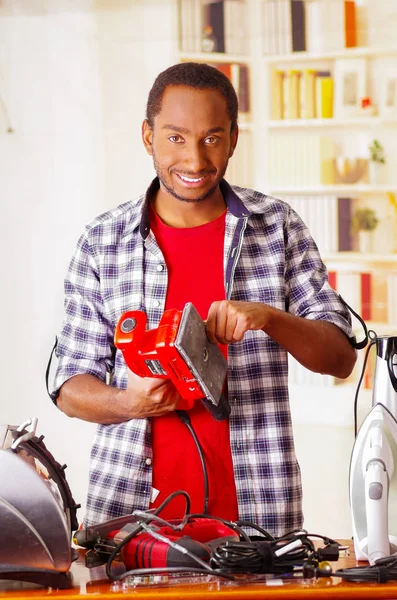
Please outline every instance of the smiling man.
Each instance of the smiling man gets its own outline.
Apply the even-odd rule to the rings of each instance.
[[[229,185],[224,177],[238,140],[238,102],[233,86],[221,72],[206,64],[184,63],[172,66],[157,77],[150,92],[142,132],[142,140],[158,174],[144,195],[104,214],[89,224],[79,241],[65,281],[65,323],[57,347],[59,364],[52,398],[67,415],[99,423],[93,446],[85,523],[90,525],[140,509],[156,508],[171,493],[180,488],[191,495],[191,512],[202,512],[232,520],[251,520],[276,536],[302,526],[301,487],[299,467],[295,455],[288,395],[288,352],[310,370],[345,378],[352,372],[356,357],[350,319],[344,304],[328,284],[327,273],[312,237],[301,219],[285,202],[258,192]],[[205,321],[209,338],[220,346],[228,361],[226,393],[232,411],[228,419],[216,422],[200,401],[180,419],[183,402],[170,381],[138,377],[129,371],[113,342],[116,323],[125,310],[145,310],[149,328],[155,328],[166,308],[181,309],[191,301]],[[166,518],[182,516],[185,504],[176,498],[160,515]],[[195,437],[203,450],[200,457]]]

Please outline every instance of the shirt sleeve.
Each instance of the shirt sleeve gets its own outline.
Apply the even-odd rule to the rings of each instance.
[[[78,374],[92,374],[105,382],[107,372],[111,372],[113,368],[114,345],[113,340],[114,333],[112,324],[106,319],[101,295],[99,270],[89,244],[87,233],[84,233],[79,239],[64,282],[65,299],[64,304],[65,314],[62,330],[59,336],[56,351],[58,362],[53,386],[51,390],[51,397],[55,403],[61,386],[70,378]]]
[[[316,244],[306,226],[294,210],[290,208],[287,220],[285,233],[286,239],[286,267],[285,276],[287,288],[286,293],[288,300],[287,310],[294,315],[314,320],[324,320],[332,323],[341,328],[354,346],[355,340],[350,313],[338,294],[328,283],[328,272],[322,260]]]

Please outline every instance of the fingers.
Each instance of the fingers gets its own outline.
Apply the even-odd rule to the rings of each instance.
[[[241,340],[244,334],[244,327],[238,324],[239,318],[238,310],[230,301],[219,301],[213,303],[210,308],[206,324],[207,330],[207,334],[211,342],[216,343],[234,343]]]
[[[128,393],[132,409],[134,410],[136,415],[142,417],[159,416],[168,413],[176,408],[181,399],[180,395],[171,381],[167,379],[155,378],[142,378],[132,372],[128,369]]]
[[[211,305],[206,322],[207,334],[211,342],[225,344],[235,343],[241,341],[248,330],[258,330],[264,327],[266,320],[266,305],[261,303],[241,302],[224,300],[215,302]]]

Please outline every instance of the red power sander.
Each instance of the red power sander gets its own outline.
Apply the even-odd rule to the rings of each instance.
[[[130,515],[116,519],[75,532],[74,537],[75,543],[88,549],[86,556],[86,567],[92,567],[97,566],[107,561],[112,549],[128,536],[133,535],[121,549],[120,556],[127,570],[144,568],[179,567],[197,567],[197,563],[193,558],[179,550],[177,546],[184,548],[205,562],[210,560],[212,550],[222,542],[229,541],[239,541],[239,535],[230,527],[219,520],[206,517],[188,517],[186,523],[178,529],[174,528],[181,525],[181,520],[169,520],[169,526],[159,526],[152,523],[149,530],[142,531],[141,525],[134,516]]]
[[[222,391],[227,371],[227,362],[217,345],[210,342],[207,336],[205,324],[192,303],[187,303],[183,310],[171,309],[165,311],[157,329],[146,330],[147,317],[144,311],[127,311],[119,319],[115,333],[115,344],[122,352],[126,363],[130,370],[141,377],[155,377],[171,380],[185,402],[184,408],[192,408],[196,400],[201,400],[205,406],[216,420],[224,420],[230,415],[230,406]]]

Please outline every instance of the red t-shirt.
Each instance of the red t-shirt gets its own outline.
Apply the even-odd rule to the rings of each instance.
[[[226,212],[212,222],[192,228],[173,228],[164,224],[154,210],[150,209],[151,228],[163,253],[168,271],[168,285],[165,309],[173,308],[182,310],[187,302],[192,302],[205,321],[212,301],[225,299],[223,259],[223,252]],[[176,413],[172,412],[164,416],[152,418],[153,475],[152,487],[160,493],[149,507],[158,507],[169,494],[180,489],[186,491],[191,499],[191,513],[202,513],[204,504],[204,483],[203,472],[196,444],[186,425],[181,422]],[[228,420],[216,422],[199,400],[189,412],[192,426],[202,446],[208,473],[209,493],[208,514],[231,520],[238,519],[238,508],[231,453]],[[166,519],[182,517],[185,511],[184,497],[177,497],[162,511],[161,516]],[[227,347],[221,348],[227,357]]]

